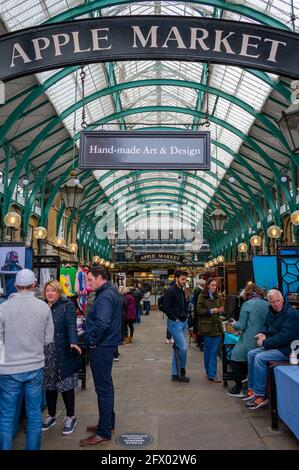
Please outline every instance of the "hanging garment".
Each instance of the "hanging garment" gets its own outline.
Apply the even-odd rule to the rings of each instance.
[[[64,295],[71,297],[72,295],[71,285],[69,277],[64,275],[60,275],[60,283],[62,287]]]

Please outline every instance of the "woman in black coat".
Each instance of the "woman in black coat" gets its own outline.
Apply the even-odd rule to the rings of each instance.
[[[75,413],[75,395],[74,390],[78,385],[78,371],[81,367],[82,363],[81,356],[81,350],[78,345],[78,341],[75,309],[72,302],[62,297],[62,287],[58,281],[48,281],[44,287],[44,297],[46,301],[51,309],[54,326],[54,341],[45,347],[45,358],[44,381],[46,392],[46,398],[49,415],[43,421],[42,430],[46,431],[56,424],[56,408],[58,392],[61,392],[66,409],[66,417],[64,421],[63,434],[71,434],[74,430],[77,424]]]

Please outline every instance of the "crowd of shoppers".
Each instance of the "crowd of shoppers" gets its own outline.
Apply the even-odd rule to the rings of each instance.
[[[27,423],[26,450],[40,450],[42,431],[47,431],[56,424],[56,409],[58,394],[61,393],[66,411],[62,433],[68,435],[75,430],[77,423],[75,411],[75,389],[78,385],[78,372],[82,365],[81,352],[79,345],[74,304],[63,296],[63,291],[59,281],[49,281],[44,285],[43,300],[36,298],[36,281],[34,273],[26,268],[17,273],[15,282],[16,290],[5,303],[0,305],[0,450],[12,449],[17,426],[16,418],[22,401],[25,405]],[[141,313],[150,314],[150,291],[148,287],[124,288],[120,291],[110,282],[107,270],[102,265],[90,268],[87,278],[91,292],[86,313],[86,328],[84,340],[88,353],[98,404],[98,420],[85,429],[91,434],[80,441],[80,446],[87,447],[104,443],[110,440],[115,427],[114,390],[112,375],[113,360],[118,360],[118,345],[133,343],[134,325],[141,320]],[[230,319],[230,326],[238,336],[239,340],[233,349],[230,361],[235,384],[228,392],[230,396],[244,399],[247,410],[255,410],[268,404],[267,387],[267,374],[269,361],[288,361],[291,341],[299,339],[299,312],[286,301],[278,289],[271,289],[266,296],[266,291],[249,281],[242,293],[242,304],[238,320]],[[224,331],[223,326],[225,318],[223,299],[217,290],[217,278],[200,279],[193,291],[186,289],[187,272],[176,270],[173,282],[163,295],[163,311],[167,317],[167,331],[173,342],[171,381],[189,384],[191,378],[186,375],[187,353],[186,333],[192,329],[199,349],[203,347],[204,367],[207,378],[212,383],[221,383],[217,375],[217,357]],[[45,396],[48,413],[42,422],[42,403]],[[248,373],[248,388],[243,387]]]

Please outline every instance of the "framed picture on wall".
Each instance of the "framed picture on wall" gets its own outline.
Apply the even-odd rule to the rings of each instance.
[[[10,244],[12,245],[4,245],[0,246],[0,273],[5,274],[13,274],[25,268],[25,246],[21,246]]]

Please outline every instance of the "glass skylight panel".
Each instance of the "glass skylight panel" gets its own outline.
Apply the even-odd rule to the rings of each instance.
[[[8,24],[9,28],[14,30],[21,29],[27,26],[29,21],[31,25],[38,24],[49,17],[40,3],[35,0],[24,0],[16,2],[12,0],[6,0],[0,7],[0,11],[2,19]]]
[[[64,11],[75,7],[85,2],[82,0],[43,0],[49,12],[51,17],[56,15]]]
[[[88,110],[92,118],[91,123],[93,123],[102,118],[111,115],[115,112],[113,106],[112,101],[110,96],[105,96],[101,98],[98,98],[92,101],[85,106]]]
[[[1,16],[6,23],[9,29],[16,30],[43,23],[51,17],[57,14],[67,10],[75,6],[82,4],[82,0],[16,0],[18,1],[10,0],[5,0],[0,3],[0,12]]]
[[[228,111],[228,112],[226,116],[226,121],[237,129],[241,130],[243,133],[247,134],[251,127],[254,120],[254,116],[243,110],[239,107],[235,106],[231,106]]]
[[[196,102],[197,98],[197,91],[194,89],[181,87],[163,86],[162,85],[161,90],[162,96],[165,101],[169,101],[180,107],[186,107],[193,108]]]
[[[236,152],[237,152],[242,142],[242,139],[228,130],[223,128],[222,132],[221,133],[221,142],[222,142],[233,151]]]
[[[281,21],[285,24],[290,22],[291,8],[291,4],[290,0],[247,0],[246,3],[250,6],[261,11],[263,11],[271,17],[273,16]],[[299,10],[299,6],[298,1],[294,0],[294,13],[298,18]],[[289,23],[290,27],[292,25]]]
[[[199,12],[196,11],[192,6],[187,4],[183,4],[168,2],[161,2],[161,14],[164,15],[168,15],[189,16],[199,16]]]
[[[178,79],[200,82],[201,80],[202,64],[200,63],[189,62],[167,61],[163,61],[163,65],[168,71],[171,70],[174,72]]]

